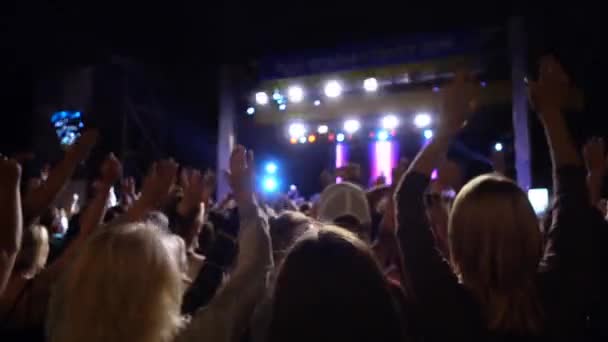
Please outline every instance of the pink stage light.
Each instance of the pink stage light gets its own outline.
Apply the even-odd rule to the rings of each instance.
[[[336,143],[336,161],[335,166],[336,164],[336,169],[346,166],[347,162],[346,150],[346,146],[342,143],[338,143],[337,145]],[[337,177],[336,180],[337,183],[341,183],[342,179],[339,177]]]
[[[431,180],[435,180],[438,179],[438,170],[436,169],[435,168],[432,172],[431,176]]]
[[[375,179],[383,175],[386,178],[387,184],[392,184],[392,170],[394,166],[393,157],[393,142],[389,141],[375,141],[373,161],[374,160],[372,173]]]

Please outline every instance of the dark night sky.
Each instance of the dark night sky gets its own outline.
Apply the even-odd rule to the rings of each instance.
[[[21,104],[31,101],[29,93],[33,81],[49,73],[61,72],[75,66],[107,62],[112,55],[126,56],[154,71],[162,81],[158,86],[175,105],[185,117],[198,123],[202,133],[215,136],[217,111],[217,71],[220,63],[246,63],[257,56],[331,47],[336,44],[420,32],[440,31],[504,25],[509,15],[515,12],[503,6],[494,5],[488,10],[459,3],[460,8],[446,8],[437,3],[426,7],[405,2],[390,6],[376,2],[361,6],[352,1],[340,4],[325,2],[265,2],[257,1],[212,3],[208,1],[119,2],[59,1],[48,4],[21,1],[14,7],[3,3],[2,20],[2,44],[5,52],[2,56],[3,93],[7,98],[9,112],[22,112],[27,119],[28,107]],[[556,51],[590,95],[598,88],[599,70],[603,69],[603,59],[598,56],[602,30],[596,28],[603,23],[589,18],[585,10],[570,10],[566,15],[554,15],[544,9],[526,15],[534,47],[530,50],[531,59],[547,51]],[[592,123],[582,125],[585,132],[608,133],[600,113],[596,113]],[[467,12],[459,16],[458,10]]]

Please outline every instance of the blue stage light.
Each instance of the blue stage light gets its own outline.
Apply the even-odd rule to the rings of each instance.
[[[262,186],[263,186],[263,190],[266,192],[275,192],[278,188],[278,183],[276,179],[272,177],[267,177],[265,178],[264,178]]]
[[[503,146],[502,143],[498,142],[494,145],[494,147],[495,151],[499,152],[503,150]]]
[[[433,136],[433,131],[431,129],[427,129],[425,130],[424,130],[423,134],[425,138],[426,140],[427,138],[427,140],[432,138]]]
[[[345,139],[345,137],[343,133],[338,133],[336,136],[337,143],[338,142],[343,142]]]
[[[278,168],[276,164],[272,162],[270,162],[266,164],[265,169],[267,173],[271,174],[275,174]]]
[[[388,131],[384,130],[379,130],[377,134],[377,139],[380,141],[384,141],[388,140],[389,136],[389,135]]]

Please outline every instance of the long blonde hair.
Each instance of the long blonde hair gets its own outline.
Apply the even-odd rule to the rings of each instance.
[[[539,263],[542,256],[542,238],[539,225],[532,207],[523,191],[511,180],[495,174],[478,176],[465,185],[456,197],[450,216],[448,226],[449,247],[451,252],[452,263],[464,286],[472,292],[480,303],[489,331],[530,334],[538,333],[542,328],[542,313],[536,287],[536,277]]]
[[[182,291],[182,282],[179,263],[181,257],[176,254],[175,241],[176,237],[162,232],[151,224],[129,224],[109,228],[93,236],[74,261],[65,277],[58,285],[53,295],[48,323],[49,341],[57,342],[88,341],[92,342],[111,341],[117,342],[126,341],[132,342],[169,341],[173,339],[182,322],[180,314]]]

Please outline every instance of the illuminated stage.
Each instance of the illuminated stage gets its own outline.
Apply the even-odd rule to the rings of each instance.
[[[497,109],[507,113],[518,111],[526,100],[525,93],[514,94],[513,90],[521,85],[512,84],[509,74],[491,74],[479,54],[493,54],[484,46],[496,32],[479,32],[421,35],[398,41],[387,41],[356,47],[338,47],[330,52],[302,54],[295,57],[260,59],[256,64],[258,76],[246,92],[234,92],[234,86],[243,80],[230,71],[225,73],[221,102],[219,160],[218,167],[227,166],[227,160],[221,160],[234,142],[234,135],[227,132],[226,127],[238,126],[239,141],[248,144],[266,159],[294,162],[299,165],[284,173],[300,172],[316,179],[317,164],[337,168],[351,162],[361,164],[364,183],[372,183],[381,176],[391,183],[391,172],[401,156],[413,156],[426,140],[432,138],[436,117],[442,102],[442,87],[451,80],[458,69],[467,69],[475,75],[479,83],[479,112],[483,115],[492,115]],[[307,149],[315,150],[314,154],[322,156],[313,161],[303,162],[307,157]],[[528,147],[525,140],[526,146],[517,156],[529,164]],[[278,191],[286,191],[289,181],[276,180]],[[529,182],[527,174],[518,168],[521,183]],[[516,146],[520,134],[516,132]],[[514,56],[505,56],[507,61]]]

